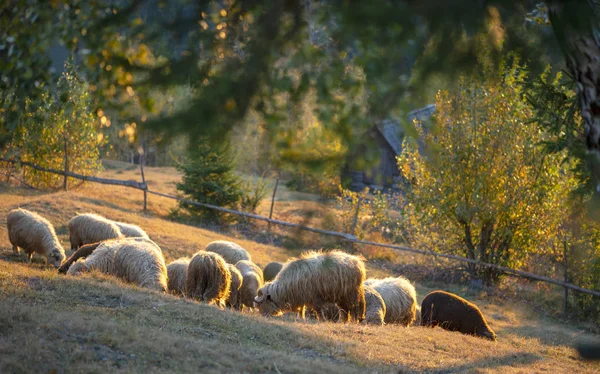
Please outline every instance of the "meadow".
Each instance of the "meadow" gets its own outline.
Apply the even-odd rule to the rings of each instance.
[[[170,220],[169,213],[177,204],[172,200],[150,195],[147,213],[142,210],[143,194],[138,190],[89,183],[77,186],[73,183],[70,191],[39,192],[12,185],[0,184],[0,372],[262,372],[373,372],[428,373],[499,372],[505,373],[562,372],[592,373],[600,371],[598,364],[582,361],[572,347],[577,343],[600,339],[590,326],[565,321],[509,294],[473,289],[460,283],[416,282],[419,302],[431,290],[444,289],[458,294],[477,304],[498,336],[497,342],[426,327],[371,326],[302,320],[288,315],[278,318],[266,318],[254,312],[239,313],[172,296],[150,292],[97,273],[77,278],[60,275],[36,256],[32,264],[26,264],[23,256],[13,255],[6,231],[6,216],[10,210],[20,207],[38,212],[52,222],[63,245],[69,249],[67,223],[76,213],[94,212],[115,220],[140,225],[162,249],[167,262],[190,255],[216,239],[233,240],[246,248],[260,267],[271,261],[284,261],[299,254],[302,249],[281,245],[280,240],[270,240],[266,226],[254,226],[261,240],[252,240],[241,230],[223,230],[217,227],[200,227]],[[311,195],[280,189],[276,203],[277,218],[302,222],[305,210],[321,211],[320,201]],[[180,176],[173,168],[146,168],[146,178],[151,190],[173,194]],[[139,170],[129,165],[114,162],[107,164],[100,177],[140,181]],[[367,277],[398,276],[398,267],[380,260],[367,261]],[[258,208],[258,214],[268,215],[270,201],[267,197]],[[295,233],[309,248],[314,241],[307,234]]]

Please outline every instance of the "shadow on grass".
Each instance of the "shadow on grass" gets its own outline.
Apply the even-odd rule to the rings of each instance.
[[[546,328],[542,325],[521,325],[523,326],[507,327],[501,329],[502,334],[512,334],[518,336],[538,339],[542,344],[553,346],[560,346],[564,345],[566,332],[562,331],[557,331]]]
[[[125,208],[124,207],[117,204],[106,201],[106,200],[90,198],[86,197],[82,197],[79,201],[84,202],[99,206],[106,207],[116,210],[129,213],[132,213],[131,209]]]
[[[485,358],[477,361],[455,366],[451,366],[430,371],[427,373],[456,373],[471,372],[477,369],[492,369],[505,366],[513,368],[520,366],[524,366],[531,365],[538,361],[542,360],[542,357],[536,355],[531,353],[522,353],[514,352],[516,353],[506,355],[501,357],[495,357]]]

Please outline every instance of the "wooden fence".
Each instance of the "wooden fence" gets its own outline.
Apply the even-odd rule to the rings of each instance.
[[[456,261],[463,262],[494,269],[504,273],[504,274],[553,284],[564,288],[591,295],[600,297],[600,291],[592,290],[580,287],[574,284],[527,272],[454,255],[410,248],[405,246],[361,240],[352,234],[337,232],[274,219],[256,214],[248,213],[204,203],[202,203],[163,193],[149,190],[145,180],[141,183],[133,181],[126,181],[86,176],[54,169],[40,167],[31,163],[10,159],[0,158],[0,161],[24,165],[42,171],[63,175],[74,178],[92,182],[111,185],[124,186],[140,190],[144,192],[144,210],[146,210],[146,193],[187,203],[193,205],[266,222],[271,224],[303,230],[329,236],[337,237],[347,241],[355,245],[368,245],[392,249],[398,251],[409,252],[429,256],[444,258]]]

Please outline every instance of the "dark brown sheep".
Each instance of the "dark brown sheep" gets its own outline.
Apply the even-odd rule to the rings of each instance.
[[[104,242],[98,242],[90,244],[86,244],[82,246],[77,250],[59,267],[58,272],[64,274],[66,274],[72,264],[81,258],[85,258],[92,254],[97,247]]]
[[[439,326],[450,331],[458,331],[464,334],[479,336],[496,341],[496,335],[492,329],[488,326],[484,317],[477,306],[454,294],[442,291],[433,291],[426,296],[423,300],[421,309],[422,325],[432,327]]]

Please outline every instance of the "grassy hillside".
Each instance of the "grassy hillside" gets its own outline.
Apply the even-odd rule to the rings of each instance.
[[[68,192],[42,193],[0,184],[0,372],[209,372],[432,372],[436,373],[489,372],[598,372],[600,366],[579,360],[571,346],[576,342],[597,337],[576,326],[568,326],[510,298],[493,297],[458,286],[445,288],[463,295],[479,305],[498,336],[498,342],[494,342],[437,329],[417,327],[347,325],[297,320],[293,317],[265,318],[255,313],[237,313],[166,295],[160,295],[125,284],[113,278],[94,273],[80,278],[60,276],[37,258],[33,264],[25,264],[23,257],[12,255],[6,232],[6,215],[12,208],[21,207],[39,212],[53,222],[64,245],[68,248],[67,221],[78,212],[93,212],[142,226],[161,247],[168,261],[193,253],[215,239],[235,240],[248,249],[255,261],[262,266],[273,260],[283,261],[299,251],[246,240],[231,232],[227,234],[168,221],[166,217],[175,202],[155,196],[149,197],[149,212],[142,214],[142,193],[126,188],[87,184]],[[151,189],[173,193],[178,174],[171,168],[148,168],[146,175]],[[312,198],[284,191],[277,211],[287,219],[302,218],[294,212],[307,204],[319,204]],[[107,177],[139,180],[138,172],[115,164],[102,175]],[[368,276],[393,275],[379,266],[368,263]],[[432,289],[423,284],[416,284],[420,299]],[[258,209],[269,209],[267,202]]]

